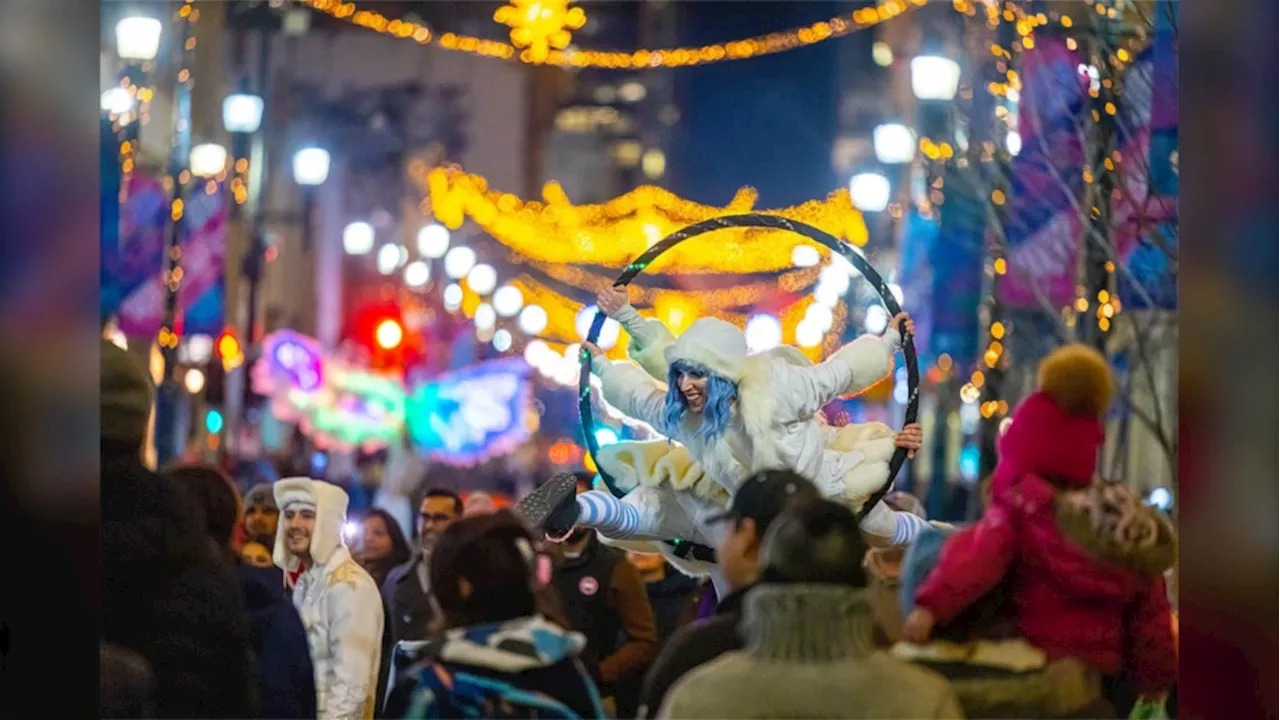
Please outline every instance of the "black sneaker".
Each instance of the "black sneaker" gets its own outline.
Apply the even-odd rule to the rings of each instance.
[[[577,477],[568,473],[561,473],[552,477],[515,505],[514,512],[536,531],[541,530],[551,537],[562,537],[571,532],[578,519],[579,511],[576,503],[577,485]]]

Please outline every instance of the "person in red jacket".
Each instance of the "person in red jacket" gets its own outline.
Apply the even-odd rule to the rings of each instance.
[[[1086,346],[1072,345],[1057,349],[1039,367],[1039,390],[1021,403],[999,445],[999,460],[992,483],[992,504],[979,522],[954,534],[941,550],[938,563],[916,593],[916,604],[904,623],[904,638],[917,644],[927,640],[935,626],[943,626],[1004,582],[1020,633],[1050,658],[1075,657],[1130,686],[1145,699],[1161,698],[1175,685],[1177,662],[1163,573],[1177,558],[1173,528],[1129,487],[1094,479],[1096,459],[1105,437],[1102,420],[1113,394],[1112,372],[1103,355]]]

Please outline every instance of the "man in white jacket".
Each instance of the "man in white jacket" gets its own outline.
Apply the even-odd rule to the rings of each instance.
[[[343,489],[323,481],[296,477],[279,480],[273,487],[274,497],[282,515],[277,531],[273,559],[284,572],[296,606],[306,628],[315,674],[318,713],[321,720],[356,720],[373,717],[379,669],[384,616],[380,594],[372,578],[352,558],[341,537],[349,500]]]
[[[822,419],[821,408],[839,397],[859,393],[890,374],[904,327],[910,333],[914,326],[904,313],[894,318],[884,337],[861,336],[816,365],[796,349],[784,345],[762,353],[748,354],[743,332],[731,324],[711,318],[700,318],[676,340],[659,321],[643,319],[627,302],[625,288],[612,288],[598,297],[601,310],[621,323],[633,337],[628,353],[635,363],[609,361],[593,346],[593,371],[600,377],[604,398],[624,414],[648,424],[677,443],[622,443],[602,450],[597,462],[631,491],[621,501],[607,492],[591,491],[574,496],[574,485],[566,478],[553,479],[524,500],[518,508],[529,521],[554,537],[579,525],[594,527],[608,541],[640,541],[663,554],[684,571],[702,575],[713,570],[713,565],[677,555],[665,541],[674,539],[716,547],[726,530],[710,520],[721,513],[733,493],[751,474],[768,469],[790,468],[811,480],[823,495],[858,510],[887,479],[889,462],[897,446],[915,452],[921,445],[921,428],[913,423],[898,434],[879,422],[833,428]],[[911,513],[899,513],[878,502],[861,524],[873,547],[907,544],[927,523]]]

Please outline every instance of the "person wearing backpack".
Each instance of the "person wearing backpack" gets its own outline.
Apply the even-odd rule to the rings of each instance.
[[[440,535],[430,560],[429,572],[431,592],[442,615],[443,631],[428,641],[400,641],[393,652],[392,685],[384,709],[384,717],[413,718],[604,718],[600,695],[579,657],[586,644],[585,637],[547,619],[550,609],[544,606],[533,537],[514,513],[504,510],[458,520]]]

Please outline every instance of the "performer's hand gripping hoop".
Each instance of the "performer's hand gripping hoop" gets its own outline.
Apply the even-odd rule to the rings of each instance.
[[[855,267],[875,288],[890,317],[901,313],[901,307],[881,276],[853,246],[813,226],[783,217],[758,214],[745,214],[710,219],[674,232],[651,247],[622,271],[614,285],[626,286],[660,255],[685,240],[720,229],[738,227],[786,230],[803,236],[839,254]],[[604,483],[615,496],[622,497],[625,493],[618,488],[615,480],[600,467],[591,398],[591,354],[584,344],[580,353],[579,408],[585,445]],[[913,338],[904,329],[902,338],[909,392],[903,425],[914,423],[917,419],[919,374]],[[887,481],[864,505],[859,515],[863,516],[891,490],[894,478],[906,459],[906,448],[897,448],[891,459]],[[602,312],[596,312],[585,342],[595,344],[607,318]]]

